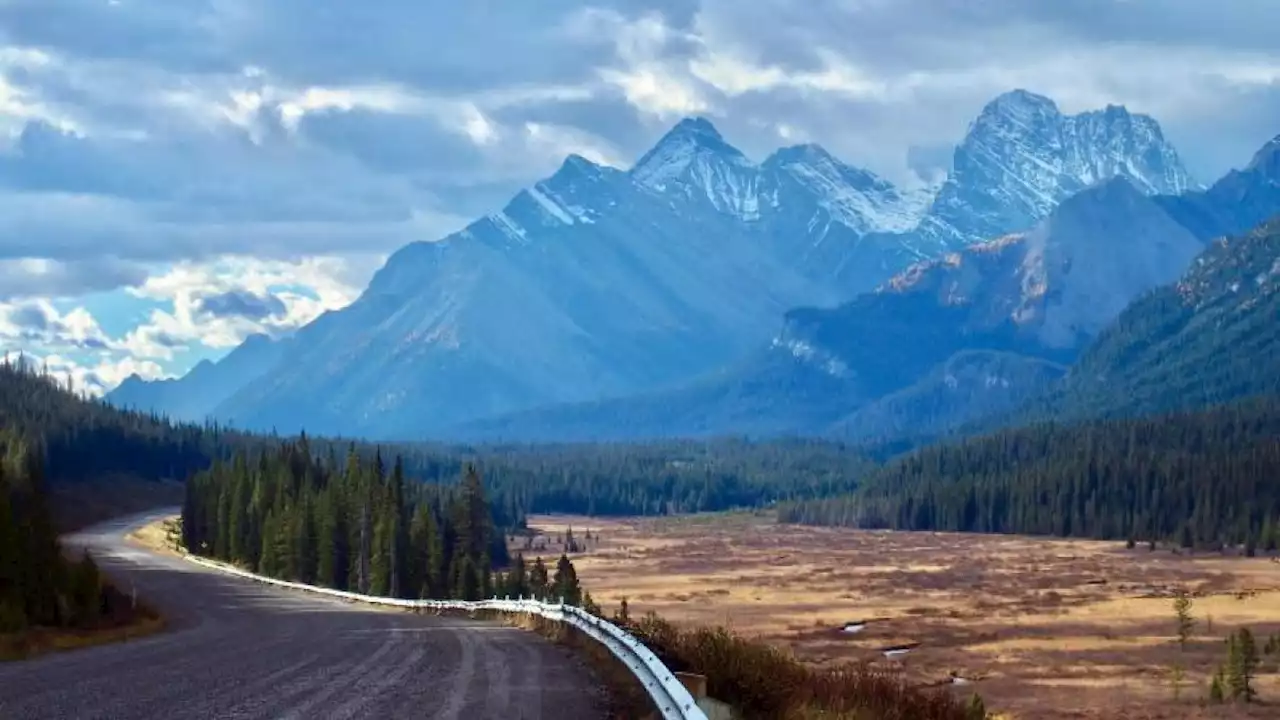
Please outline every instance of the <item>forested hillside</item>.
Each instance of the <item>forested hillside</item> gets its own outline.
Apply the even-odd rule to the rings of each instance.
[[[183,479],[193,472],[208,466],[210,458],[235,444],[248,441],[248,436],[214,426],[175,425],[148,414],[122,410],[80,397],[54,377],[45,374],[26,363],[7,359],[0,366],[0,427],[10,428],[39,443],[45,450],[46,473],[52,482],[63,483],[87,482],[113,475],[125,475],[142,479]]]
[[[1249,396],[1280,393],[1280,216],[1241,236],[1216,240],[1177,282],[1163,287],[1134,302],[1089,348],[1056,391],[1033,409],[1043,417],[1090,418],[1139,415],[1172,410],[1196,409]]]
[[[802,439],[761,442],[722,439],[707,441],[668,441],[634,444],[529,445],[458,448],[424,446],[398,446],[393,449],[404,456],[408,474],[431,481],[451,482],[463,463],[474,462],[480,466],[496,503],[514,513],[568,513],[594,515],[657,515],[758,507],[782,500],[820,497],[849,491],[876,464],[855,447],[840,443]]]
[[[1274,550],[1280,539],[1280,399],[1268,397],[1197,412],[1140,419],[1096,421],[1070,426],[1040,424],[921,450],[870,475],[862,488],[848,496],[783,505],[779,519],[786,522],[881,528],[1039,534],[1101,538],[1174,539],[1187,546],[1238,543]]]

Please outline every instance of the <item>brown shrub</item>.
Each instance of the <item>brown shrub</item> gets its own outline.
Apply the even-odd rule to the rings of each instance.
[[[734,706],[747,718],[767,720],[826,718],[833,720],[968,720],[964,706],[944,690],[923,689],[909,685],[899,676],[862,663],[820,669],[805,665],[784,649],[738,636],[723,627],[683,630],[651,613],[626,627],[674,671],[693,672],[707,676],[708,695]]]

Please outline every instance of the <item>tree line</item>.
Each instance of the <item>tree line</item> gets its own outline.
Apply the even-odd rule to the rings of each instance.
[[[549,569],[541,557],[528,564],[520,554],[510,559],[505,538],[516,520],[491,503],[477,467],[466,465],[459,484],[423,483],[410,478],[400,455],[387,465],[378,451],[368,460],[351,445],[341,463],[335,454],[317,454],[305,436],[256,452],[241,452],[188,481],[181,523],[183,541],[188,550],[272,577],[366,594],[413,599],[481,599],[497,595],[557,597],[577,606],[589,602],[566,555]]]
[[[492,511],[477,471],[470,466],[457,486],[410,482],[399,456],[388,467],[379,452],[367,460],[352,445],[341,463],[335,453],[317,454],[305,436],[264,449],[240,452],[189,479],[182,514],[182,536],[187,549],[273,577],[368,594],[410,598],[446,598],[479,599],[493,591],[492,566],[507,563],[505,535],[497,530],[510,522]]]
[[[868,475],[864,486],[850,495],[785,504],[778,515],[783,522],[859,527],[1076,536],[1104,539],[1174,540],[1187,547],[1244,544],[1248,553],[1280,545],[1280,399],[1268,397],[1213,408],[1149,418],[1094,421],[1071,425],[1039,424],[920,450]]]
[[[459,466],[471,461],[481,466],[495,502],[513,513],[535,514],[558,513],[598,516],[650,516],[757,508],[784,501],[827,496],[852,490],[863,475],[877,464],[853,445],[816,439],[780,439],[764,441],[725,438],[705,441],[673,440],[626,444],[617,443],[485,446],[403,445],[394,447],[416,475],[430,482],[447,482]]]
[[[401,456],[406,475],[430,484],[457,485],[461,468],[472,463],[483,470],[491,502],[517,526],[527,513],[567,513],[605,516],[658,515],[759,507],[782,501],[819,497],[849,491],[875,463],[854,446],[821,440],[799,439],[760,441],[723,439],[704,441],[667,441],[631,444],[510,445],[465,446],[423,442],[379,446],[357,441],[353,445],[364,463],[372,463],[379,452]],[[181,480],[241,453],[262,453],[282,441],[279,436],[244,433],[212,422],[204,424],[175,423],[153,414],[118,409],[102,401],[75,394],[73,387],[29,363],[10,359],[0,364],[0,427],[14,427],[46,450],[46,471],[51,482],[63,485],[124,476],[145,480]],[[307,446],[319,456],[345,455],[353,441],[311,437]]]

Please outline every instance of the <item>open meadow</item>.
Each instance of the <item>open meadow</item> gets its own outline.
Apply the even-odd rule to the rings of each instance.
[[[1249,626],[1261,645],[1280,630],[1280,563],[1268,558],[1225,557],[1217,553],[1179,554],[1168,548],[1125,548],[1124,543],[948,533],[867,531],[778,525],[767,515],[734,514],[650,519],[608,519],[554,516],[531,517],[532,538],[516,538],[512,548],[552,560],[567,529],[586,550],[572,557],[583,585],[609,613],[626,597],[633,615],[652,611],[681,624],[724,625],[740,633],[790,647],[799,657],[817,664],[864,660],[899,668],[915,682],[962,685],[957,692],[980,691],[991,710],[1016,719],[1110,718],[1114,719],[1280,717],[1280,652],[1264,656],[1255,685],[1263,704],[1247,707],[1202,706],[1212,672],[1226,659],[1225,637],[1238,627]],[[1186,651],[1178,649],[1172,597],[1179,588],[1191,593],[1196,624]],[[1175,700],[1175,666],[1185,671]]]

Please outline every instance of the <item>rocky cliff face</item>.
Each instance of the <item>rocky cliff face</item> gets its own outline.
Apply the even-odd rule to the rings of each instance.
[[[1117,177],[1124,179],[1145,195],[1177,195],[1194,188],[1194,183],[1154,118],[1114,106],[1075,115],[1064,115],[1051,99],[1019,89],[1000,96],[986,106],[954,153],[952,170],[919,229],[921,240],[952,247],[1029,229],[1063,200],[1098,182]]]

